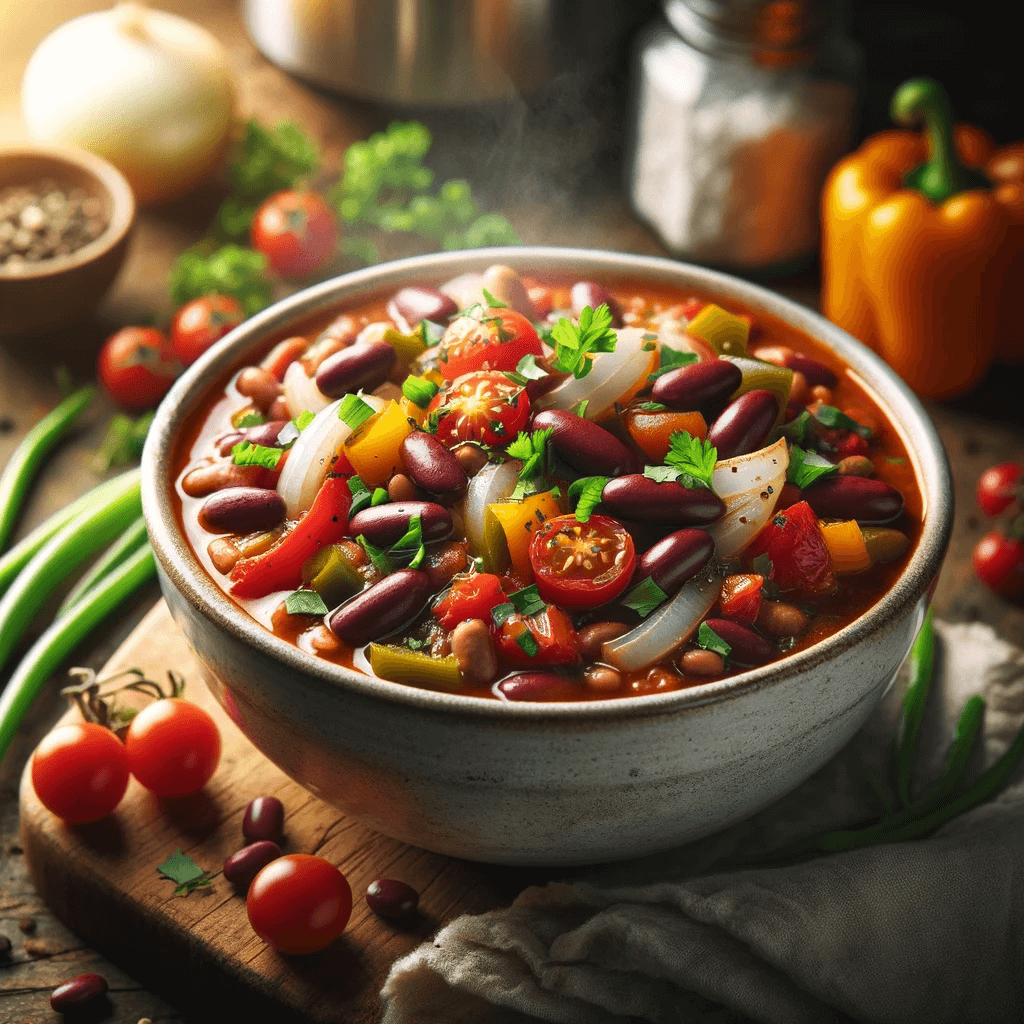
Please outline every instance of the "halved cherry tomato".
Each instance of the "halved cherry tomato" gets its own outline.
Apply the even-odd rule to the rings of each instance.
[[[617,521],[606,516],[592,514],[586,523],[579,522],[574,515],[552,517],[538,527],[530,543],[529,555],[540,595],[546,601],[568,608],[576,609],[596,607],[614,599],[626,589],[634,571],[636,560],[633,538]]]
[[[510,380],[504,373],[492,371],[478,371],[460,377],[446,385],[431,401],[428,412],[438,412],[437,439],[450,448],[469,440],[488,446],[503,446],[514,440],[518,432],[525,427],[530,415],[530,402],[524,389]]]
[[[114,401],[125,409],[138,412],[155,407],[167,392],[182,369],[168,341],[160,331],[149,327],[126,327],[110,336],[100,349],[97,366],[100,382]]]
[[[439,344],[438,355],[438,370],[447,381],[477,370],[513,371],[525,355],[541,356],[542,346],[534,326],[521,314],[509,308],[488,308],[478,315],[457,317],[446,329]]]
[[[1005,511],[1016,499],[1024,494],[1024,483],[1021,478],[1024,467],[1018,464],[1004,463],[990,467],[979,478],[976,494],[976,500],[979,508],[989,516],[996,516]]]
[[[272,195],[260,206],[255,215],[251,234],[253,247],[266,256],[273,270],[284,277],[298,277],[310,274],[324,266],[334,254],[337,245],[338,229],[334,214],[324,200],[314,193],[286,190]]]
[[[471,575],[456,578],[445,598],[434,607],[433,612],[443,627],[450,630],[460,623],[472,619],[481,619],[490,624],[490,611],[507,600],[500,580],[497,576],[487,573],[475,573]]]
[[[734,574],[726,577],[722,582],[719,600],[719,605],[722,616],[748,624],[754,624],[760,610],[764,577],[756,574]]]
[[[572,664],[580,660],[576,633],[568,614],[560,608],[549,606],[546,610],[528,617],[515,612],[503,623],[495,638],[500,657],[506,662],[515,666],[532,666]]]
[[[752,559],[767,552],[773,567],[770,578],[782,591],[797,591],[813,595],[828,593],[835,587],[835,576],[828,550],[820,532],[817,518],[806,501],[801,501],[781,512],[777,512],[749,545],[746,554]]]
[[[245,315],[240,305],[233,297],[219,294],[210,294],[186,303],[175,315],[170,327],[170,341],[175,354],[184,366],[189,366],[217,341],[245,319]]]

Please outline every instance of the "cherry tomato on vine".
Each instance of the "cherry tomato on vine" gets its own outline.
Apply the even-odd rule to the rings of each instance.
[[[979,508],[989,516],[995,516],[1005,511],[1024,491],[1024,486],[1021,479],[1024,468],[1020,464],[1002,463],[991,467],[984,472],[979,479],[976,492],[976,500]]]
[[[987,587],[999,595],[1012,600],[1024,600],[1024,541],[1006,535],[997,530],[989,533],[978,542],[973,553],[974,572]]]
[[[105,341],[98,356],[97,371],[100,382],[114,401],[125,409],[138,412],[155,407],[167,392],[182,369],[167,338],[158,329],[147,327],[126,327],[112,335]]]
[[[212,776],[219,761],[221,742],[216,725],[208,713],[196,705],[177,698],[165,698],[148,705],[132,719],[125,741],[128,762],[131,772],[144,787],[160,797],[175,797],[189,795],[201,789]]]
[[[530,415],[530,401],[524,389],[512,381],[502,372],[490,371],[478,371],[460,377],[446,385],[430,402],[429,412],[438,411],[437,439],[450,448],[462,442],[471,441],[488,446],[504,446],[514,440],[518,432],[525,427]]]
[[[539,337],[532,324],[521,314],[509,308],[488,308],[476,316],[463,315],[456,318],[446,329],[439,343],[438,354],[438,370],[447,381],[478,370],[514,371],[523,357],[529,354],[540,356],[543,350]]]
[[[304,854],[291,854],[277,858],[261,870],[249,887],[247,898],[247,912],[252,929],[279,952],[287,954],[309,954],[323,949],[342,933],[350,917],[352,906],[351,888],[341,871],[323,858]]]
[[[260,206],[255,215],[251,235],[252,246],[268,258],[272,270],[284,277],[299,277],[313,273],[327,263],[335,253],[338,237],[338,227],[333,213],[325,201],[315,193],[286,190],[271,196]]]
[[[67,822],[76,823],[94,822],[108,815],[117,807],[128,785],[129,771],[127,752],[120,739],[108,729],[95,723],[79,722],[58,727],[43,738],[33,754],[31,769],[32,784],[40,800],[47,809]]]
[[[174,353],[184,366],[189,366],[217,341],[245,319],[245,315],[240,305],[233,297],[219,294],[211,294],[194,300],[181,307],[171,323],[170,340]]]
[[[586,523],[579,522],[574,515],[552,517],[538,527],[530,543],[529,556],[540,595],[545,601],[572,609],[592,608],[607,603],[620,595],[630,583],[636,563],[635,549],[631,536],[618,522],[606,516],[592,514]]]

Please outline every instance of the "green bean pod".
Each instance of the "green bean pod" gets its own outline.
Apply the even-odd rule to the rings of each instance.
[[[910,681],[904,698],[903,707],[894,743],[893,756],[897,796],[905,808],[911,806],[910,784],[919,731],[931,685],[934,654],[933,608],[929,607],[910,654]]]
[[[71,608],[81,600],[95,587],[96,583],[122,562],[147,540],[148,535],[144,518],[140,516],[101,556],[69,593],[58,610],[57,617],[63,616]]]

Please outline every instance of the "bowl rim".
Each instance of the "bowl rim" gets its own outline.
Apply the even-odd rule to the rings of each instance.
[[[343,687],[374,699],[449,715],[457,713],[512,726],[517,720],[564,725],[569,719],[595,726],[602,721],[678,714],[682,710],[733,699],[787,677],[835,662],[871,634],[891,630],[918,603],[938,574],[951,534],[953,513],[952,481],[947,456],[937,431],[917,397],[877,355],[816,312],[759,286],[720,272],[664,258],[609,251],[545,246],[509,246],[416,256],[359,270],[309,287],[267,308],[227,334],[180,377],[158,408],[142,456],[142,501],[153,549],[163,573],[194,609],[214,625],[295,673],[297,681]],[[224,594],[196,559],[178,527],[170,498],[175,486],[171,463],[178,429],[211,390],[204,378],[224,376],[245,350],[293,323],[344,305],[352,305],[404,285],[443,281],[497,263],[507,264],[531,275],[576,271],[583,278],[601,273],[613,278],[632,277],[683,289],[688,287],[743,304],[747,311],[773,314],[834,349],[874,395],[907,448],[922,495],[924,518],[920,540],[905,570],[886,594],[851,624],[799,653],[731,677],[681,690],[596,701],[548,703],[513,702],[434,691],[370,677],[308,654],[265,629]]]
[[[54,277],[89,263],[115,248],[130,231],[135,218],[136,206],[134,194],[127,180],[115,166],[105,159],[85,149],[69,146],[57,146],[25,143],[0,146],[0,161],[10,162],[20,158],[44,159],[56,166],[72,167],[84,172],[107,194],[110,204],[110,218],[106,228],[98,237],[71,253],[26,265],[29,269],[20,270],[15,273],[0,268],[0,282],[38,281]]]

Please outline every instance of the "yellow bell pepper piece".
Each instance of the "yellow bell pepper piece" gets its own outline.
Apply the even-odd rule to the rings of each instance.
[[[389,329],[382,335],[382,340],[394,348],[399,359],[406,363],[412,362],[426,350],[420,332],[405,334],[393,329]]]
[[[749,321],[733,314],[714,304],[707,304],[685,329],[687,334],[707,341],[720,355],[733,356],[746,356],[750,327]]]
[[[855,520],[830,523],[820,521],[819,528],[829,552],[835,572],[839,574],[849,574],[863,571],[872,565],[872,561],[859,526]]]
[[[383,410],[368,419],[355,430],[345,443],[344,452],[357,473],[368,487],[380,486],[402,467],[399,451],[402,441],[413,431],[414,427],[405,412],[395,401],[391,401]]]
[[[783,421],[789,400],[794,373],[791,369],[750,358],[739,357],[728,359],[740,368],[743,375],[741,384],[730,398],[730,400],[752,390],[767,390],[776,398],[779,408],[775,426],[780,425]]]
[[[485,518],[485,539],[487,535],[487,522],[494,518],[503,530],[512,570],[526,585],[534,579],[528,552],[534,529],[549,518],[563,514],[554,492],[548,491],[532,495],[520,502],[508,502],[489,505]]]

